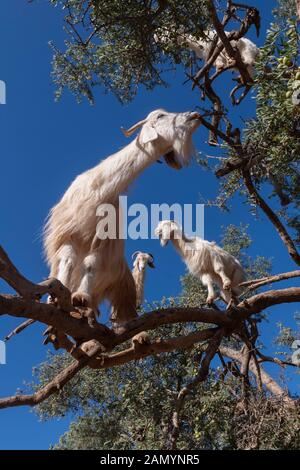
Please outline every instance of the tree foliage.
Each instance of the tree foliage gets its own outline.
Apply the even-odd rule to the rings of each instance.
[[[164,47],[164,55],[154,39],[155,31],[171,27],[176,31],[179,27],[191,32],[197,36],[203,34],[203,30],[207,25],[206,0],[177,1],[119,0],[98,1],[66,0],[51,0],[51,3],[64,9],[66,13],[65,18],[66,46],[64,50],[60,50],[52,43],[54,53],[53,64],[53,74],[54,80],[57,85],[57,98],[61,95],[62,90],[67,87],[72,91],[79,101],[83,95],[93,102],[93,88],[97,85],[102,85],[106,91],[113,92],[121,102],[129,101],[135,96],[140,85],[144,86],[149,91],[157,85],[167,85],[163,73],[179,63],[186,63],[186,55],[173,46]]]
[[[284,219],[292,230],[292,236],[298,245],[300,237],[299,202],[300,171],[299,166],[300,136],[300,117],[299,96],[300,92],[299,35],[298,21],[295,15],[296,8],[294,0],[279,0],[277,8],[273,11],[274,19],[267,32],[265,43],[260,49],[260,54],[255,65],[255,74],[253,90],[256,103],[256,116],[245,122],[240,145],[237,149],[231,146],[224,151],[234,164],[241,156],[241,150],[246,162],[250,162],[251,176],[257,190],[262,190],[268,193],[270,198],[275,198],[274,202],[278,215]],[[246,196],[252,210],[256,215],[257,203],[245,188],[243,176],[239,171],[231,172],[222,182],[217,202],[220,208],[226,208],[228,200],[237,192]]]
[[[85,97],[94,102],[94,86],[101,85],[107,92],[113,92],[122,103],[133,99],[141,86],[149,90],[160,85],[167,85],[167,72],[179,66],[191,77],[191,66],[199,68],[199,64],[192,55],[183,48],[178,47],[177,37],[179,31],[192,35],[196,38],[203,37],[206,29],[212,26],[209,13],[210,1],[206,0],[179,1],[167,0],[156,1],[140,0],[113,1],[49,0],[53,5],[64,10],[65,48],[58,48],[53,42],[53,77],[57,87],[56,96],[60,97],[66,87],[80,100]],[[277,197],[281,205],[279,212],[291,228],[296,242],[300,239],[299,196],[300,172],[299,168],[300,106],[293,99],[298,88],[300,74],[298,50],[299,37],[294,0],[278,0],[278,6],[274,11],[274,21],[270,26],[265,43],[261,49],[260,56],[255,67],[256,73],[254,88],[257,107],[257,115],[247,123],[242,133],[242,149],[244,157],[257,162],[253,167],[254,181],[258,189],[268,182],[267,188],[272,188],[271,195]],[[228,199],[237,191],[245,192],[240,172],[233,172],[222,182],[220,195],[217,199],[219,206],[224,208]],[[169,41],[164,44],[155,42],[155,33],[163,30],[169,31]],[[240,158],[240,153],[232,145],[225,152],[230,159]],[[219,0],[216,4],[220,12],[224,11],[227,2]],[[230,113],[222,106],[225,124]]]
[[[69,429],[54,447],[56,449],[164,449],[168,447],[172,416],[178,391],[196,375],[200,356],[203,350],[203,344],[186,351],[181,350],[165,355],[154,356],[147,359],[102,371],[87,369],[82,370],[58,395],[52,397],[38,406],[37,411],[42,420],[72,414],[75,418]],[[195,389],[186,402],[182,417],[181,431],[177,443],[178,449],[244,449],[249,448],[270,449],[293,449],[300,445],[297,411],[286,407],[279,398],[273,398],[265,391],[259,392],[254,380],[248,393],[249,406],[243,406],[243,392],[241,379],[234,374],[234,368],[225,377],[221,368],[213,367],[208,380]],[[262,257],[253,261],[246,253],[252,242],[244,227],[229,226],[224,232],[223,246],[245,262],[253,276],[267,275],[270,268],[270,262]],[[182,294],[176,299],[171,299],[171,305],[197,306],[205,301],[206,293],[197,279],[188,274],[182,281]],[[45,384],[70,362],[68,355],[50,355],[48,361],[35,370],[39,385]],[[154,333],[165,337],[185,334],[196,329],[193,324],[162,327]],[[238,349],[240,345],[238,341],[228,340],[227,344]],[[166,300],[156,305],[162,308],[166,305]],[[257,272],[253,271],[253,265],[257,266]],[[229,369],[232,362],[227,362]]]
[[[299,36],[296,20],[281,15],[280,21],[273,23],[268,31],[265,44],[261,49],[261,54],[257,69],[256,83],[255,87],[257,92],[256,96],[257,110],[256,118],[251,120],[247,125],[245,131],[245,145],[252,158],[257,158],[260,163],[255,166],[255,179],[257,184],[261,185],[265,182],[270,182],[273,187],[273,194],[278,196],[282,206],[281,214],[285,215],[290,225],[296,229],[296,237],[299,238],[299,220],[297,216],[299,211],[299,196],[300,174],[299,163],[300,141],[300,114],[299,99],[300,89]],[[289,205],[291,210],[289,215],[286,209]]]

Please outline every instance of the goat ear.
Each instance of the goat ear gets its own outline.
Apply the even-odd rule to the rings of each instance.
[[[158,135],[155,129],[149,124],[145,124],[142,129],[139,138],[139,140],[141,144],[146,144],[157,139],[158,137]]]

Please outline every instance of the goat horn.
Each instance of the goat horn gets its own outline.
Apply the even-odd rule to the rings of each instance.
[[[132,135],[135,131],[144,125],[147,121],[145,118],[144,120],[140,121],[127,130],[122,127],[121,128],[122,131],[125,136],[128,137]]]
[[[141,251],[137,251],[132,254],[132,259],[134,259],[140,252]]]
[[[150,255],[152,259],[154,262],[154,256],[150,253],[148,253],[149,257]]]

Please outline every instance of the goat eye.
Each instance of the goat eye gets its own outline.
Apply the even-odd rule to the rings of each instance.
[[[164,114],[159,114],[157,117],[157,119],[159,119],[165,116]]]

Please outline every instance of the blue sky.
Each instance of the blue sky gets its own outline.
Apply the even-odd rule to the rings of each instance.
[[[67,91],[59,103],[54,103],[54,88],[50,78],[51,64],[51,52],[47,42],[52,39],[60,45],[63,39],[59,10],[49,6],[46,0],[29,4],[24,0],[2,0],[0,7],[2,22],[0,33],[2,46],[0,79],[5,81],[7,86],[7,104],[0,107],[1,130],[0,241],[23,274],[37,283],[48,275],[42,255],[41,230],[47,213],[77,174],[95,165],[101,159],[128,143],[120,131],[121,126],[129,126],[155,109],[163,107],[171,111],[183,111],[196,108],[200,97],[187,86],[181,86],[185,78],[180,74],[170,76],[171,88],[159,88],[150,94],[141,89],[135,101],[128,106],[121,106],[114,96],[104,94],[100,89],[96,93],[96,103],[93,107],[85,102],[79,106]],[[177,173],[165,165],[152,165],[128,191],[129,203],[196,203],[216,196],[219,183],[213,174],[193,165]],[[205,208],[205,238],[219,241],[222,225],[243,223],[251,225],[249,230],[254,239],[251,255],[259,254],[273,259],[273,272],[283,272],[294,268],[275,232],[263,216],[256,221],[240,198],[232,200],[231,214],[220,213],[216,208]],[[0,449],[47,449],[68,427],[70,418],[43,423],[27,408],[2,410],[0,414]],[[7,348],[7,366],[0,366],[1,397],[11,394],[18,388],[24,389],[24,382],[30,382],[32,367],[45,360],[47,349],[42,344],[43,325],[35,325],[11,341]],[[145,298],[152,300],[178,294],[180,287],[179,277],[185,273],[185,267],[170,246],[163,251],[156,240],[128,241],[126,248],[128,256],[137,249],[154,253],[157,269],[148,273]],[[262,338],[272,350],[271,340],[276,331],[276,323],[282,320],[293,326],[293,307],[283,306],[272,310],[269,323],[262,327]],[[252,4],[260,8],[262,16],[262,31],[258,43],[262,45],[275,1],[262,2],[251,0]],[[249,118],[254,114],[254,101],[250,97],[235,112]],[[2,317],[1,321],[0,338],[19,323],[17,319]],[[198,150],[206,151],[207,132],[200,128],[194,140]],[[291,375],[291,390],[300,392],[295,375]],[[0,281],[0,292],[9,292],[7,286]],[[223,94],[231,77],[221,83]],[[278,378],[279,370],[271,368]]]

